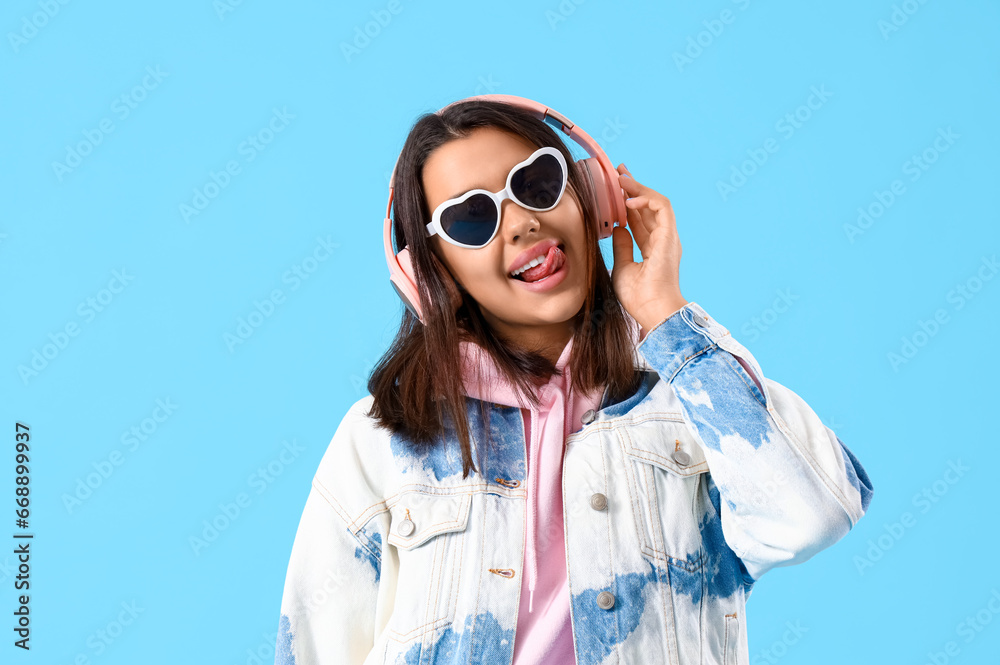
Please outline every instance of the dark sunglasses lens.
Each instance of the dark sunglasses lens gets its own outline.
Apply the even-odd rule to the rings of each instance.
[[[492,236],[497,224],[497,212],[495,203],[492,199],[484,194],[475,194],[464,201],[453,205],[444,210],[440,217],[440,222],[446,234],[454,240],[467,245],[480,246],[485,244]]]
[[[563,180],[564,176],[560,162],[553,155],[544,154],[531,163],[518,170],[511,179],[511,191],[518,201],[533,208],[546,209],[556,206],[563,187]]]

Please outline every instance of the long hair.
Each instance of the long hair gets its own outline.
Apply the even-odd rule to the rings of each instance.
[[[476,128],[493,127],[525,139],[536,147],[553,146],[562,152],[568,165],[574,165],[574,157],[551,126],[520,107],[498,101],[472,100],[461,102],[439,113],[426,113],[416,120],[400,153],[394,176],[393,225],[396,252],[408,246],[418,285],[426,327],[406,307],[395,339],[371,372],[367,386],[374,399],[369,415],[378,425],[402,437],[407,447],[420,457],[443,440],[446,416],[452,420],[462,450],[463,480],[474,467],[461,368],[460,342],[466,340],[480,344],[525,401],[538,406],[537,388],[558,371],[553,362],[537,352],[510,344],[489,326],[475,300],[454,279],[434,254],[425,230],[431,214],[423,187],[422,170],[431,153],[449,141],[467,136]],[[634,394],[642,377],[633,366],[633,344],[628,316],[617,299],[598,242],[596,227],[597,203],[588,179],[576,166],[570,166],[566,193],[574,197],[582,210],[588,263],[586,279],[590,286],[582,308],[573,320],[573,351],[569,363],[573,391],[589,392],[605,386],[615,402]],[[462,301],[456,313],[450,297],[458,290]],[[481,404],[486,434],[490,432],[485,404]]]

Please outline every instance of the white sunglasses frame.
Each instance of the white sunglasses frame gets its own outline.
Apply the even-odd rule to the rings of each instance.
[[[545,146],[532,153],[528,158],[512,167],[509,172],[504,188],[497,192],[492,192],[482,189],[473,189],[460,196],[441,203],[435,210],[432,216],[432,221],[426,225],[428,236],[438,235],[447,242],[460,247],[471,249],[478,249],[488,246],[496,236],[501,224],[501,205],[504,200],[510,199],[520,206],[526,209],[539,212],[552,210],[559,204],[567,186],[569,177],[567,162],[564,155],[555,147]],[[495,203],[497,214],[497,222],[490,238],[481,245],[469,245],[458,241],[450,237],[442,228],[440,222],[441,214],[447,207],[463,202],[475,194],[485,194]],[[512,176],[521,168],[530,164],[543,155],[554,155],[562,168],[562,187],[552,206],[544,208],[537,208],[525,205],[512,195],[510,188]]]

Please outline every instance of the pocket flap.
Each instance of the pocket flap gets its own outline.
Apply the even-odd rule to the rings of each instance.
[[[390,508],[390,527],[387,539],[388,543],[405,550],[413,549],[437,534],[464,530],[467,525],[472,498],[472,494],[448,495],[441,495],[418,492],[405,492]]]
[[[639,461],[651,464],[681,476],[690,476],[709,471],[704,451],[686,422],[649,417],[637,419],[627,427],[621,428],[626,454]]]

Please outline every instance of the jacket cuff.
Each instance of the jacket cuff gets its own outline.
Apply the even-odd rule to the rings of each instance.
[[[648,331],[637,347],[649,364],[654,367],[662,378],[671,382],[682,367],[693,358],[717,346],[720,339],[730,334],[728,329],[710,317],[704,309],[694,301],[688,303]]]

